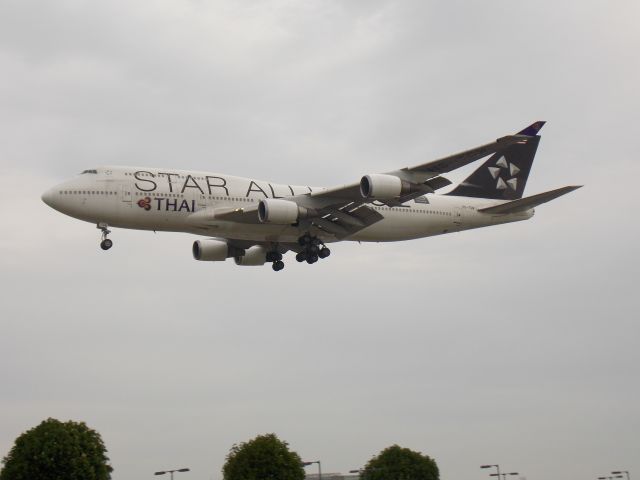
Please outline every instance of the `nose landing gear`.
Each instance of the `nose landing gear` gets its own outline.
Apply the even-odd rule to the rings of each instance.
[[[304,249],[296,255],[296,259],[299,263],[305,261],[309,264],[315,263],[320,259],[327,258],[331,252],[320,239],[307,233],[298,239],[298,244]]]
[[[113,245],[113,241],[108,238],[108,235],[112,232],[108,229],[108,225],[104,223],[98,223],[97,228],[102,231],[101,238],[100,247],[105,251],[110,249]]]

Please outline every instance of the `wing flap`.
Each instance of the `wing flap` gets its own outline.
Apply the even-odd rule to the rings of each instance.
[[[347,237],[383,219],[383,215],[367,205],[361,205],[347,213],[342,210],[332,210],[322,217],[318,217],[308,220],[309,223],[334,236],[339,239]]]

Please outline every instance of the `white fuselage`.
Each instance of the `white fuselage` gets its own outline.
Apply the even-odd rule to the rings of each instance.
[[[316,187],[285,185],[221,174],[167,169],[128,167],[101,167],[94,170],[88,170],[73,179],[56,186],[43,195],[43,200],[49,205],[67,215],[92,223],[100,223],[122,228],[161,231],[186,232],[201,235],[259,242],[295,242],[301,234],[300,228],[290,225],[254,224],[215,220],[214,214],[206,223],[194,222],[195,214],[207,210],[212,212],[221,207],[245,208],[256,206],[260,200],[267,198],[280,198],[323,190]],[[491,214],[479,212],[478,209],[504,203],[502,201],[431,194],[392,208],[376,202],[372,206],[384,219],[349,236],[345,240],[374,242],[407,240],[527,219],[533,215],[533,210],[512,214]],[[332,241],[332,237],[325,237],[324,241]]]

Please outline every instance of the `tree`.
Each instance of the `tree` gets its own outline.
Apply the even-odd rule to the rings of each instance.
[[[297,453],[290,451],[287,443],[278,439],[275,434],[265,434],[238,445],[233,445],[227,457],[223,470],[223,480],[303,480],[305,475],[301,459]]]
[[[108,462],[105,447],[99,433],[87,427],[85,423],[69,421],[64,423],[55,419],[49,418],[30,430],[20,435],[9,453],[3,460],[3,467],[0,473],[0,480],[109,480],[112,469]]]
[[[365,480],[439,480],[439,470],[435,461],[428,456],[397,445],[393,445],[383,450],[375,457],[368,462],[363,471],[361,477]]]

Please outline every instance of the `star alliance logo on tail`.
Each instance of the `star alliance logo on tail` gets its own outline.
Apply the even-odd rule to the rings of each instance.
[[[517,179],[516,177],[520,170],[515,164],[507,162],[506,158],[503,156],[499,158],[494,167],[488,167],[489,172],[494,179],[497,180],[496,189],[501,190],[505,190],[509,187],[515,191],[517,188]],[[507,180],[504,179],[502,175],[504,169],[505,171]]]

